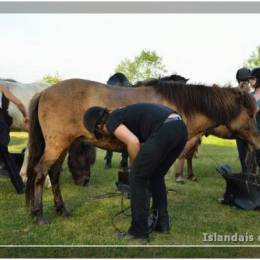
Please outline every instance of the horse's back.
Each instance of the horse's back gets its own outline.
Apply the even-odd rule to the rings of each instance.
[[[66,128],[67,132],[73,132],[69,128],[73,128],[73,131],[80,132],[86,131],[83,125],[83,115],[87,108],[94,105],[102,105],[102,96],[105,96],[106,89],[106,85],[104,84],[93,81],[80,79],[68,79],[53,85],[49,88],[43,91],[40,96],[39,103],[39,119],[42,127],[46,129],[51,127],[52,131],[60,131],[61,128]]]
[[[53,85],[52,85],[50,89],[53,88],[70,88],[79,89],[83,87],[83,88],[100,87],[106,87],[107,85],[102,83],[85,79],[75,78],[71,79],[69,79],[61,81]]]

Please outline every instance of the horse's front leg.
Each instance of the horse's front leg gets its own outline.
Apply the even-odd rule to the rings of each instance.
[[[177,162],[175,172],[176,172],[175,175],[175,181],[178,183],[184,183],[184,176],[183,174],[184,170],[184,166],[185,160],[183,157],[181,160],[180,158]]]

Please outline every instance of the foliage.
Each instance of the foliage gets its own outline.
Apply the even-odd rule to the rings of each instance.
[[[63,80],[61,77],[61,76],[57,71],[56,73],[52,75],[53,74],[48,74],[44,76],[42,80],[46,82],[47,83],[51,84],[55,84]]]
[[[260,65],[260,46],[257,46],[255,51],[253,52],[245,63],[245,67],[249,68],[250,69],[254,69],[252,68],[259,67]]]
[[[161,57],[157,55],[155,51],[143,50],[142,50],[140,54],[136,56],[135,56],[133,60],[126,58],[116,67],[115,72],[120,72],[126,75],[126,77],[131,81],[129,82],[134,82],[151,78],[157,78],[161,76],[167,72],[165,65],[162,63],[162,59]]]

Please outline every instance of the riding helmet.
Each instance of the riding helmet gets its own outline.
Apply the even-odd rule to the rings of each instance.
[[[259,82],[260,80],[260,67],[256,67],[258,68],[254,68],[251,73],[251,77],[256,78]]]
[[[123,73],[117,72],[119,73],[116,73],[109,78],[107,82],[108,85],[115,86],[130,87],[132,86],[128,79],[127,78]]]
[[[237,71],[236,76],[237,81],[240,83],[240,82],[250,80],[248,79],[252,78],[251,73],[252,72],[248,69],[244,67],[242,68],[241,68]]]
[[[107,109],[103,107],[99,107],[95,106],[90,108],[85,112],[83,120],[84,125],[88,131],[95,134],[97,138],[97,125],[103,123],[105,123],[105,121],[107,118],[109,114],[108,110]]]

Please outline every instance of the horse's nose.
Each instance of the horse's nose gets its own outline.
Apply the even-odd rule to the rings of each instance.
[[[75,184],[79,186],[85,186],[89,183],[90,179],[90,177],[85,176],[80,179],[74,180]]]

